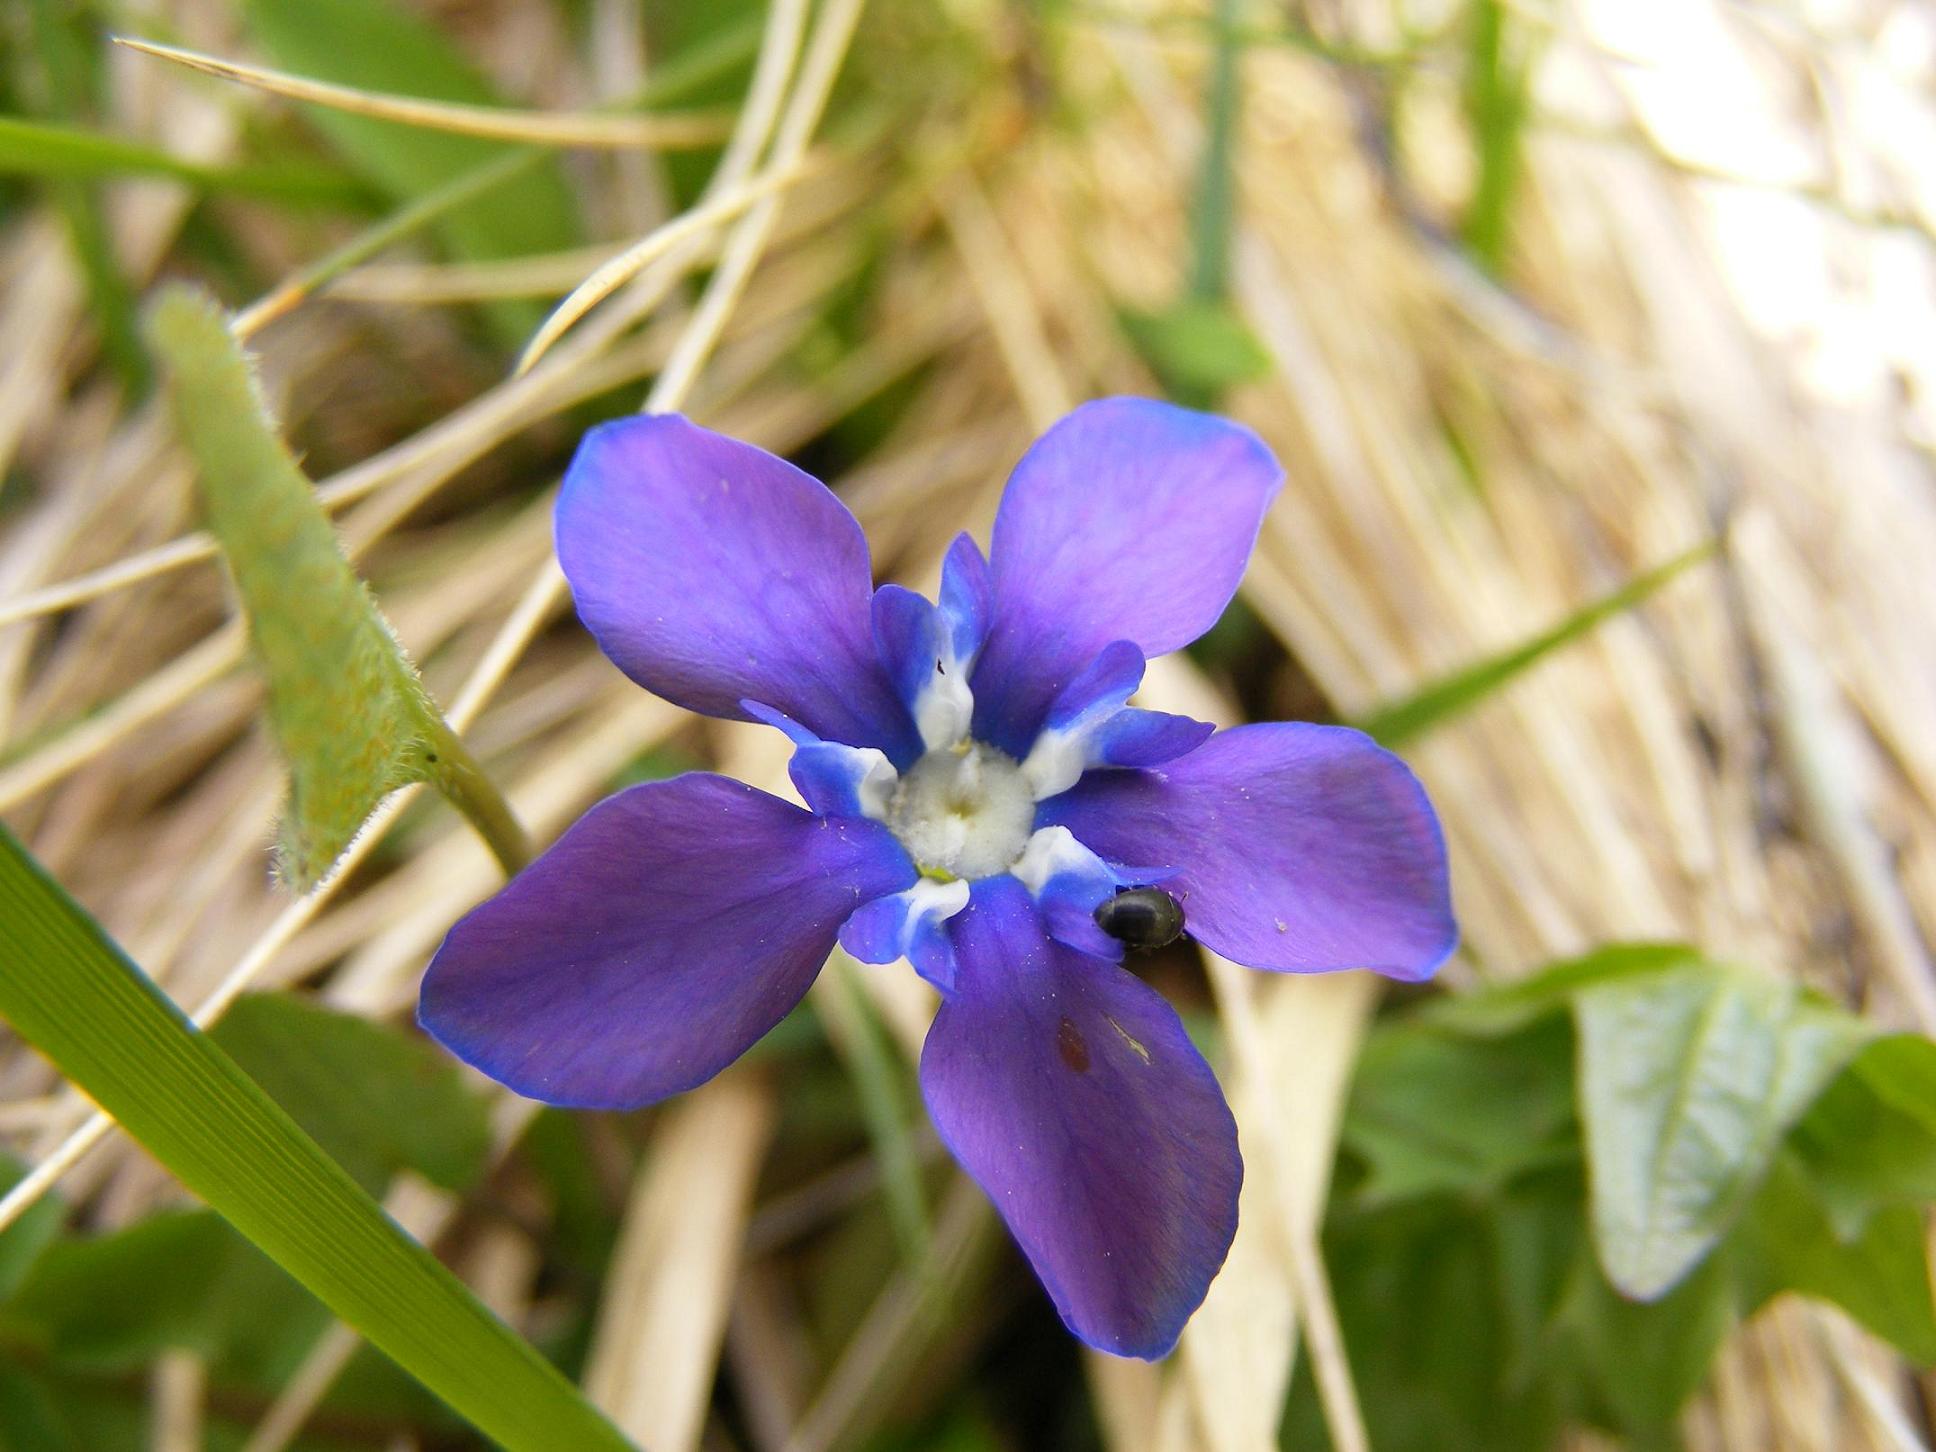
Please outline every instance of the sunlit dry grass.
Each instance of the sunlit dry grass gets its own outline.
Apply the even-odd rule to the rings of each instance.
[[[1704,176],[1653,154],[1640,118],[1532,128],[1503,285],[1436,230],[1464,189],[1450,99],[1424,70],[1402,177],[1366,131],[1363,92],[1390,75],[1302,47],[1256,43],[1246,53],[1231,296],[1271,363],[1223,404],[1275,446],[1290,473],[1244,590],[1262,629],[1241,674],[1178,660],[1153,673],[1144,699],[1209,718],[1366,709],[1530,634],[1635,573],[1723,531],[1723,552],[1412,752],[1446,820],[1465,937],[1456,978],[1512,975],[1604,940],[1678,937],[1815,983],[1890,1023],[1936,1030],[1936,670],[1936,508],[1915,411],[1823,395],[1800,352],[1755,331],[1705,230]],[[571,620],[549,545],[548,494],[589,398],[675,407],[774,450],[831,458],[888,574],[926,586],[957,529],[985,531],[1004,472],[1030,437],[1076,399],[1158,386],[1116,319],[1181,293],[1200,140],[1206,31],[1100,13],[913,6],[774,0],[752,92],[704,200],[674,217],[651,170],[581,159],[572,173],[614,226],[595,252],[480,268],[403,247],[278,303],[253,332],[271,392],[399,634],[538,840],[549,840],[643,753],[667,748],[782,791],[785,759],[758,732],[694,722],[607,669]],[[172,436],[154,402],[128,405],[97,357],[82,282],[55,218],[28,208],[0,230],[0,459],[35,485],[0,535],[0,811],[180,1004],[207,1022],[244,989],[304,984],[333,1005],[401,1021],[442,931],[498,881],[483,847],[443,807],[402,795],[378,815],[337,878],[293,902],[264,871],[280,773],[257,727],[261,703]],[[922,1278],[900,1269],[877,1281],[837,1356],[817,1357],[802,1330],[780,1210],[820,1227],[854,1211],[834,1164],[804,1190],[763,1186],[780,1106],[769,1073],[752,1063],[649,1117],[585,1377],[591,1394],[654,1452],[707,1446],[714,1380],[727,1377],[761,1448],[843,1448],[969,1356],[1004,1264],[993,1217],[953,1170],[933,1209],[933,1279],[959,1294],[936,1312]],[[1341,1097],[1377,988],[1364,978],[1271,979],[1206,965],[1250,1175],[1232,1264],[1169,1364],[1089,1363],[1090,1392],[1113,1450],[1270,1447],[1296,1355],[1312,1355],[1336,1446],[1364,1447],[1316,1244]],[[1739,1335],[1686,1430],[1703,1449],[1906,1447],[1904,1372],[1832,1312],[1785,1304]],[[120,1224],[180,1192],[20,1048],[0,1058],[0,1131],[96,1225]],[[463,6],[461,34],[516,94],[537,89],[612,146],[654,144],[594,108],[643,77],[607,77],[547,7]],[[513,1322],[543,1325],[542,1213],[487,1219],[401,1183],[392,1210],[431,1237]],[[123,127],[196,159],[222,161],[263,99],[126,54]],[[463,298],[565,295],[591,275],[606,279],[523,371],[451,310]],[[124,267],[141,282],[181,267],[182,191],[144,182],[111,193]],[[270,290],[339,237],[228,202],[216,210]],[[261,1424],[251,1452],[282,1446],[353,1344],[339,1330]],[[1343,54],[1389,46],[1393,17],[1369,1],[1313,8],[1315,33]],[[933,1005],[912,975],[864,975],[894,1042],[912,1055]],[[1585,7],[1556,10],[1547,64],[1564,77],[1612,68]],[[223,6],[178,0],[155,29],[236,56]],[[194,1366],[157,1373],[155,1405],[195,1425]],[[1741,42],[1758,65],[1807,67],[1812,40],[1789,29],[1783,48]],[[865,311],[846,336],[827,317],[865,275]],[[819,125],[842,57],[859,98]],[[510,1154],[526,1110],[504,1102],[499,1140]],[[597,24],[624,28],[623,5],[593,4]],[[1928,203],[1928,153],[1907,204]]]

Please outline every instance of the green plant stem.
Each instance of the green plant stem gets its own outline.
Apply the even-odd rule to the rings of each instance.
[[[509,878],[529,864],[533,855],[529,838],[513,812],[506,797],[447,724],[439,718],[430,732],[427,755],[434,784],[453,806],[469,820]]]
[[[1206,136],[1192,212],[1193,260],[1190,296],[1200,302],[1219,302],[1227,290],[1232,219],[1235,202],[1234,151],[1239,104],[1239,61],[1243,43],[1237,31],[1236,0],[1217,0],[1215,11],[1216,39],[1207,99]]]

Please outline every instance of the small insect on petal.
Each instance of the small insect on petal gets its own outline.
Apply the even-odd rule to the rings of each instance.
[[[1152,887],[1124,888],[1097,906],[1094,917],[1102,931],[1133,949],[1152,950],[1166,946],[1180,936],[1184,926],[1183,911],[1177,899],[1163,889]]]

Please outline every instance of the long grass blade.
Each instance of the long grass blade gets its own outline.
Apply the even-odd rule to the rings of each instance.
[[[0,174],[95,181],[126,176],[153,176],[179,180],[203,191],[289,202],[351,205],[368,199],[368,191],[347,175],[329,168],[284,164],[273,166],[210,166],[187,160],[161,148],[85,127],[0,115]]]
[[[483,1307],[447,1269],[385,1216],[379,1206],[129,960],[4,828],[0,831],[0,1015],[128,1130],[173,1174],[335,1312],[486,1434],[513,1452],[624,1449],[630,1444],[525,1341]]]
[[[1456,671],[1407,698],[1376,709],[1351,723],[1391,748],[1403,745],[1482,701],[1554,651],[1584,636],[1604,621],[1639,605],[1691,566],[1712,556],[1719,544],[1710,539],[1641,574],[1520,645]]]

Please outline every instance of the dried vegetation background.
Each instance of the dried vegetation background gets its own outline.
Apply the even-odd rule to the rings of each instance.
[[[1316,2],[1247,13],[1228,293],[1269,362],[1222,401],[1277,448],[1292,481],[1266,525],[1234,647],[1154,673],[1150,692],[1219,718],[1358,713],[1534,633],[1640,571],[1720,535],[1719,553],[1412,750],[1447,824],[1465,940],[1457,978],[1507,977],[1608,939],[1679,938],[1816,984],[1892,1024],[1936,1031],[1936,496],[1928,473],[1930,121],[1872,104],[1871,87],[1930,101],[1929,16],[1892,3],[1689,5],[1680,23],[1731,57],[1742,93],[1636,55],[1630,12],[1581,0],[1504,7],[1537,70],[1496,276],[1455,235],[1485,165],[1446,52],[1407,37],[1459,34],[1460,14],[1405,15],[1386,0]],[[760,733],[698,722],[632,688],[572,621],[549,557],[549,494],[586,413],[655,399],[823,471],[866,523],[884,573],[925,586],[956,529],[986,529],[1005,470],[1036,431],[1081,397],[1159,387],[1118,316],[1175,300],[1190,263],[1213,36],[1200,15],[1119,7],[773,1],[765,40],[786,61],[755,84],[777,138],[740,162],[782,170],[813,133],[806,178],[699,231],[603,304],[525,377],[473,303],[513,295],[553,300],[691,196],[648,151],[574,151],[568,167],[597,249],[479,266],[407,239],[262,322],[252,337],[279,412],[406,645],[541,842],[639,763],[714,764],[778,788],[784,764]],[[259,725],[261,697],[161,405],[131,398],[111,368],[71,237],[52,205],[16,192],[0,230],[0,813],[180,1004],[211,1019],[241,990],[299,985],[336,1007],[407,1022],[424,962],[447,925],[498,880],[487,854],[447,808],[409,799],[378,818],[338,877],[296,900],[265,871],[281,773]],[[1073,1384],[1079,1372],[972,1186],[943,1178],[932,1218],[944,1310],[882,1250],[870,1154],[803,1155],[784,1078],[760,1060],[657,1112],[589,1127],[618,1235],[587,1357],[588,1389],[654,1452],[727,1446],[718,1407],[762,1449],[842,1448],[975,1386]],[[1269,1448],[1295,1360],[1312,1357],[1336,1446],[1363,1446],[1315,1243],[1341,1098],[1376,984],[1247,976],[1215,962],[1172,986],[1216,1007],[1250,1174],[1233,1264],[1168,1364],[1081,1363],[1102,1438],[1114,1452]],[[1701,1449],[1915,1447],[1916,1387],[1895,1362],[1831,1312],[1783,1303],[1735,1338],[1686,1428]],[[469,0],[429,11],[509,97],[567,112],[637,89],[668,18],[613,0],[581,7]],[[208,271],[207,231],[227,239],[218,290],[241,308],[352,235],[356,226],[148,181],[108,189],[114,253],[132,283]],[[530,1111],[507,1100],[496,1118],[506,1164],[475,1204],[400,1182],[390,1204],[517,1325],[543,1329],[557,1290],[545,1273],[550,1216],[515,1148]],[[88,1224],[121,1225],[180,1193],[24,1048],[0,1056],[0,1132]],[[187,157],[222,162],[263,122],[300,129],[290,102],[117,52],[111,123]],[[219,0],[153,0],[117,17],[122,28],[246,60],[247,34]],[[1772,171],[1662,121],[1660,94],[1712,85],[1739,129],[1787,138]],[[257,1423],[252,1449],[282,1445],[350,1354],[339,1330]],[[911,974],[856,977],[910,1054],[932,1007]],[[148,1389],[187,1448],[205,1407],[193,1359],[171,1359]],[[837,1057],[865,1030],[842,977],[815,990]],[[825,119],[813,91],[845,56]]]

